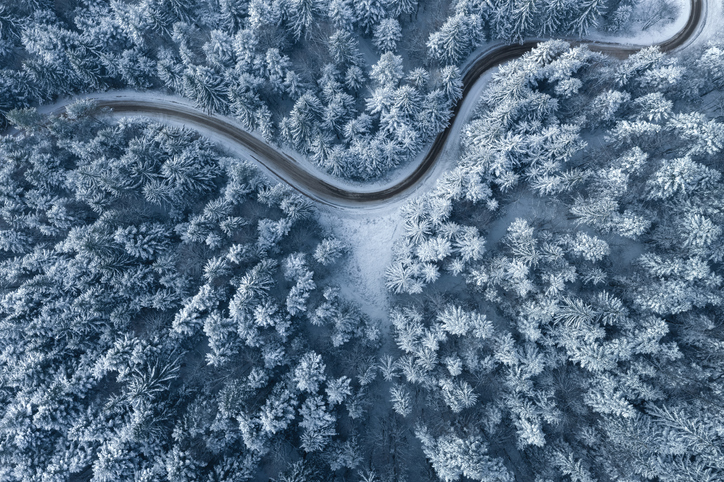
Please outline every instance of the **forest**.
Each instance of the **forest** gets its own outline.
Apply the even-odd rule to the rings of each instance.
[[[383,318],[366,312],[350,268],[356,244],[327,221],[330,211],[194,130],[151,119],[116,117],[87,98],[48,113],[44,105],[85,93],[124,89],[180,95],[210,114],[229,116],[272,146],[293,150],[336,178],[361,182],[380,180],[413,161],[448,124],[462,94],[461,70],[471,53],[488,41],[519,42],[531,36],[575,38],[597,32],[621,33],[641,26],[641,11],[658,11],[647,22],[665,22],[674,6],[662,0],[643,8],[630,0],[488,0],[137,0],[35,0],[0,4],[0,468],[1,482],[263,482],[491,482],[724,481],[724,313],[722,309],[724,245],[724,44],[708,43],[675,57],[650,46],[622,61],[565,40],[549,40],[493,72],[461,134],[452,167],[397,209],[393,255],[382,271],[390,308]]]
[[[619,33],[636,21],[635,0],[587,0],[575,3],[552,0],[457,0],[451,4],[446,0],[148,0],[138,1],[31,0],[0,5],[0,112],[22,108],[73,94],[119,88],[162,90],[186,97],[208,112],[229,115],[267,140],[293,148],[323,170],[337,177],[367,181],[387,175],[396,167],[407,163],[448,124],[452,108],[460,95],[460,66],[467,56],[486,40],[520,41],[526,36],[558,35],[583,36],[593,27]],[[672,0],[641,0],[658,5]]]
[[[346,249],[334,236],[322,236],[311,203],[286,187],[266,180],[250,163],[228,158],[193,132],[141,121],[110,124],[89,114],[89,104],[82,102],[71,107],[65,116],[47,118],[30,111],[13,111],[8,117],[24,134],[2,138],[2,282],[2,404],[0,470],[1,480],[68,480],[71,475],[96,481],[147,480],[247,480],[266,466],[276,468],[295,448],[286,437],[294,432],[304,453],[317,454],[335,470],[359,463],[354,434],[345,427],[364,415],[380,337],[380,328],[340,294],[328,275]],[[312,467],[290,468],[313,473]]]
[[[404,207],[404,237],[397,243],[394,262],[387,268],[387,288],[402,295],[391,315],[398,355],[390,364],[396,371],[391,396],[397,413],[429,421],[431,412],[441,414],[436,426],[418,425],[415,434],[441,480],[501,480],[499,462],[485,459],[481,469],[465,451],[473,443],[510,458],[517,480],[610,480],[715,481],[724,477],[722,279],[724,204],[721,161],[724,138],[720,98],[724,80],[724,50],[713,44],[685,63],[650,47],[620,62],[561,41],[549,41],[500,69],[482,95],[473,120],[464,128],[458,165],[438,182],[435,190]]]

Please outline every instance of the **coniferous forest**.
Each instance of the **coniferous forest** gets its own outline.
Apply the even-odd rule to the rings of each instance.
[[[0,482],[243,482],[454,482],[723,481],[724,472],[724,44],[701,41],[670,54],[649,46],[621,60],[579,43],[588,36],[625,35],[664,25],[681,15],[681,6],[668,0],[110,0],[0,2]],[[386,299],[369,301],[352,269],[363,242],[341,227],[382,217],[375,209],[332,207],[265,173],[253,155],[241,156],[189,127],[142,116],[123,117],[98,106],[92,95],[117,91],[184,97],[206,114],[230,119],[274,149],[297,153],[310,173],[321,171],[340,186],[369,185],[406,173],[454,119],[463,101],[474,106],[442,157],[448,168],[386,211],[394,239],[387,258],[363,259],[381,275],[364,281],[384,287]],[[475,99],[463,98],[463,77],[470,60],[494,42],[515,45],[530,37],[553,38],[493,70]],[[384,307],[384,316],[368,309],[371,303]]]

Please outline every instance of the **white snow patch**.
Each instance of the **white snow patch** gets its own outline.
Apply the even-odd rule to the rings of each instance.
[[[345,268],[337,277],[342,294],[358,303],[366,314],[381,321],[388,318],[390,307],[390,297],[384,284],[386,267],[391,263],[393,245],[400,233],[402,218],[397,209],[381,214],[362,211],[358,214],[343,213],[338,210],[329,209],[320,212],[320,223],[348,246],[349,254],[344,264],[339,264]]]
[[[585,35],[586,39],[644,46],[664,41],[672,37],[684,27],[691,11],[691,2],[687,0],[669,0],[670,4],[676,11],[674,20],[661,19],[644,30],[644,22],[649,21],[649,17],[656,14],[657,8],[662,0],[643,0],[634,8],[633,17],[643,20],[632,22],[624,32],[610,32],[594,30]]]

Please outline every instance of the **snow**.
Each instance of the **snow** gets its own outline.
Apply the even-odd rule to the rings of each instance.
[[[671,0],[680,7],[675,21],[661,25],[656,25],[646,31],[635,31],[631,29],[629,34],[613,34],[609,32],[597,31],[590,32],[587,38],[598,41],[613,42],[644,46],[654,43],[659,43],[669,38],[681,30],[686,23],[691,9],[691,4],[689,0]],[[683,47],[678,48],[676,52],[681,52],[696,46],[704,45],[708,42],[721,42],[724,25],[724,16],[722,10],[724,6],[721,1],[703,0],[703,7],[701,24],[693,38],[686,42]]]
[[[459,114],[455,119],[439,162],[426,175],[415,190],[384,205],[398,207],[409,198],[431,188],[434,184],[434,180],[453,165],[456,158],[459,144],[458,137],[461,129],[467,122],[477,102],[478,97],[490,78],[492,71],[482,76],[475,84],[469,94],[463,101]],[[428,150],[426,146],[413,161],[393,171],[383,178],[373,182],[362,183],[336,178],[323,171],[302,156],[286,148],[277,146],[278,150],[290,156],[301,166],[316,177],[346,190],[364,192],[377,191],[391,187],[410,174],[420,163]],[[667,25],[631,36],[616,36],[603,32],[592,32],[590,39],[643,45],[666,39],[682,28],[688,17],[690,10],[689,0],[671,0],[681,5],[677,19]],[[124,99],[142,99],[152,103],[177,105],[194,108],[193,102],[179,96],[166,95],[156,92],[141,92],[129,89],[102,93],[87,94],[79,98],[93,98],[105,100]],[[720,2],[705,1],[705,26],[694,42],[700,44],[706,40],[718,38],[722,21]],[[194,125],[193,127],[212,140],[221,144],[231,152],[244,158],[254,158],[248,150],[241,146],[200,126]],[[484,52],[502,44],[501,42],[491,42],[482,46],[470,55],[468,64]],[[41,107],[40,112],[57,111],[76,99],[66,99],[51,105]],[[375,55],[370,46],[361,41],[360,47],[368,57]],[[137,115],[163,120],[176,125],[184,125],[159,116],[150,116],[146,114]],[[270,171],[265,171],[274,178],[283,180],[281,177]],[[233,119],[226,117],[227,122],[238,125]]]
[[[95,99],[100,101],[125,100],[144,101],[150,104],[175,106],[199,110],[191,100],[175,95],[170,95],[152,91],[138,91],[130,89],[125,89],[99,93],[84,94],[70,99],[63,99],[51,105],[43,106],[37,110],[41,113],[57,112],[67,105],[81,99]],[[202,125],[176,121],[167,116],[140,112],[138,113],[124,113],[122,117],[139,117],[162,121],[168,124],[178,126],[190,125],[196,130],[211,140],[221,145],[227,150],[244,159],[251,159],[255,157],[249,149],[218,134]],[[362,191],[372,191],[377,190],[379,184],[367,183],[359,183],[334,177],[323,171],[313,164],[303,156],[283,146],[275,145],[275,149],[288,155],[292,158],[301,166],[316,177],[344,189]],[[213,116],[221,119],[246,131],[243,126],[231,117],[220,115]],[[281,177],[260,165],[261,169],[275,179],[283,180]],[[257,132],[251,132],[254,136],[261,140],[261,135]],[[382,188],[395,184],[395,182],[390,182],[381,186]]]
[[[475,92],[464,100],[461,110],[463,114],[457,117],[442,153],[441,160],[426,175],[415,189],[377,206],[364,207],[373,210],[381,209],[388,212],[390,208],[398,208],[412,195],[423,192],[434,185],[434,179],[452,165],[458,145],[457,135],[462,127],[469,119],[469,115],[475,107],[478,93],[484,86],[479,79]],[[405,167],[394,171],[385,178],[374,182],[362,183],[334,177],[318,168],[303,156],[286,147],[275,145],[275,149],[288,155],[302,168],[317,178],[345,190],[357,192],[373,192],[393,187],[415,170],[427,152],[427,146],[417,157],[415,161],[407,163]],[[66,106],[80,99],[93,99],[101,101],[130,100],[147,102],[151,105],[159,105],[195,109],[193,102],[182,97],[155,92],[142,92],[129,89],[81,95],[71,99],[63,99],[53,104],[42,106],[37,110],[41,113],[60,112]],[[164,115],[139,112],[137,113],[123,113],[121,117],[141,117],[163,122],[170,125],[190,127],[221,146],[229,153],[244,159],[258,159],[249,149],[202,125],[188,121],[179,121]],[[261,166],[258,166],[272,178],[285,182],[284,177]],[[229,123],[243,129],[241,125],[232,118],[216,115]],[[356,211],[359,207],[344,207]],[[257,132],[251,133],[261,140]]]
[[[695,42],[692,44],[704,45],[708,42],[716,42],[721,43],[722,39],[722,34],[724,27],[724,2],[709,0],[704,2],[705,6],[703,17],[703,27]]]
[[[589,32],[586,37],[593,40],[626,44],[641,45],[643,46],[662,42],[673,36],[684,27],[691,11],[691,2],[688,0],[671,0],[671,3],[677,8],[676,17],[673,21],[659,21],[649,28],[645,30],[641,30],[642,22],[634,22],[627,28],[625,32],[619,32],[615,33],[597,30]],[[640,18],[645,17],[647,9],[651,8],[653,4],[660,2],[662,0],[643,0],[635,8],[632,16]]]
[[[328,207],[320,211],[320,223],[348,246],[349,252],[347,258],[337,264],[344,270],[337,274],[335,281],[340,284],[341,292],[345,297],[358,303],[364,312],[374,319],[387,320],[391,306],[390,297],[384,285],[385,270],[392,260],[393,245],[401,233],[402,216],[396,208],[382,214],[364,211],[359,213],[343,212]]]

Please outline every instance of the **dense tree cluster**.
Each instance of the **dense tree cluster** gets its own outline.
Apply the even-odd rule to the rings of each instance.
[[[349,248],[320,225],[313,205],[290,189],[266,180],[251,164],[227,157],[206,139],[184,129],[125,119],[113,124],[89,101],[71,104],[62,115],[43,116],[30,106],[65,95],[121,87],[163,89],[188,97],[209,112],[229,115],[270,142],[285,143],[334,175],[365,180],[381,176],[413,156],[446,125],[461,94],[460,64],[485,39],[517,40],[532,34],[583,34],[608,12],[607,29],[623,25],[634,4],[630,1],[518,2],[462,0],[452,3],[449,15],[416,30],[414,17],[433,7],[430,0],[160,0],[89,2],[39,0],[0,6],[0,110],[10,131],[0,145],[0,480],[185,481],[458,481],[720,480],[724,475],[722,282],[724,194],[722,179],[724,48],[711,44],[685,63],[648,48],[621,62],[560,41],[547,42],[495,73],[461,139],[461,159],[431,190],[403,207],[403,232],[383,281],[397,297],[386,327],[359,310],[340,264]],[[425,52],[424,62],[407,51],[415,34]]]
[[[562,35],[574,35],[583,36],[593,27],[603,24],[606,19],[604,13],[613,11],[620,12],[625,5],[630,10],[633,4],[628,2],[597,0],[588,0],[577,2],[563,2],[544,0],[500,0],[494,1],[466,0],[455,3],[454,11],[446,20],[442,27],[431,35],[428,42],[431,56],[443,62],[457,64],[485,39],[486,34],[493,39],[504,39],[510,41],[521,41],[524,37]],[[611,21],[615,18],[621,23],[620,16],[610,15]]]
[[[246,129],[257,131],[264,139],[290,145],[323,169],[335,175],[364,180],[379,177],[414,156],[435,135],[447,126],[452,107],[459,98],[457,67],[485,38],[515,40],[531,34],[582,33],[616,2],[630,6],[631,1],[617,2],[594,0],[576,5],[570,2],[456,2],[442,28],[437,20],[419,21],[437,7],[432,0],[257,0],[200,0],[71,2],[15,2],[0,9],[0,111],[51,101],[59,96],[123,87],[139,89],[162,88],[190,99],[206,111],[234,116]],[[407,38],[420,38],[428,53],[415,60],[400,45],[404,33]]]
[[[361,461],[356,420],[362,421],[380,330],[332,285],[329,268],[345,252],[345,246],[333,237],[322,238],[310,203],[286,187],[269,182],[248,163],[223,156],[212,144],[190,131],[137,120],[112,124],[90,114],[94,106],[83,103],[71,106],[62,117],[43,117],[30,110],[8,113],[19,132],[1,139],[0,270],[3,279],[0,308],[0,480],[131,480],[248,480],[299,469],[324,474],[356,468]]]
[[[291,0],[244,1],[239,0],[184,2],[115,2],[90,5],[72,2],[53,8],[47,5],[20,5],[4,9],[3,39],[5,43],[0,106],[5,110],[49,101],[59,96],[125,86],[141,89],[164,88],[193,100],[202,110],[234,116],[244,127],[272,140],[288,144],[325,170],[336,175],[364,179],[379,177],[418,152],[428,139],[446,126],[457,92],[448,88],[458,72],[405,67],[396,50],[402,35],[402,24],[414,29],[409,20],[419,7],[416,1],[382,2],[376,0],[367,2]],[[381,56],[362,54],[373,43]]]
[[[505,480],[513,474],[520,480],[717,480],[724,476],[722,372],[722,277],[724,209],[721,156],[724,148],[724,126],[708,108],[721,94],[721,48],[712,44],[684,64],[650,47],[621,62],[553,40],[501,68],[482,95],[474,118],[464,130],[458,167],[443,176],[435,190],[404,207],[405,231],[387,273],[387,288],[402,296],[391,316],[399,354],[386,360],[393,409],[412,423],[429,462],[441,480]]]

